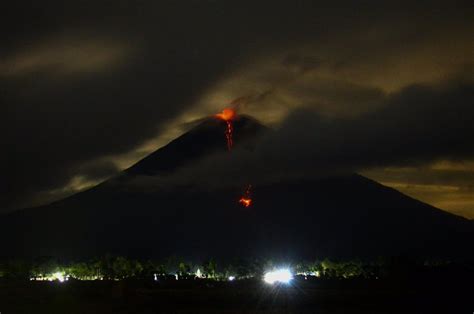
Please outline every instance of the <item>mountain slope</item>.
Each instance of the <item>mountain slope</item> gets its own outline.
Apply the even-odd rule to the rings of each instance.
[[[174,140],[164,147],[157,150],[126,170],[126,173],[130,175],[153,175],[169,173],[181,166],[193,162],[211,153],[227,150],[225,135],[226,123],[222,120],[210,118],[204,121],[193,129]],[[236,131],[233,135],[235,143],[245,142],[246,143],[254,141],[257,135],[269,130],[251,117],[242,116],[233,121],[233,126]]]
[[[296,180],[257,186],[253,189],[254,205],[248,208],[240,207],[237,201],[242,192],[240,187],[222,187],[214,189],[197,186],[181,186],[169,188],[130,188],[136,178],[153,178],[172,173],[183,166],[191,164],[213,152],[226,150],[224,132],[225,122],[215,119],[210,119],[142,160],[117,177],[92,189],[47,206],[19,211],[3,216],[0,222],[0,245],[4,256],[55,255],[59,256],[82,257],[111,253],[135,256],[161,256],[178,255],[192,258],[223,257],[274,256],[300,257],[405,255],[420,256],[465,257],[471,255],[470,244],[474,240],[472,221],[444,212],[356,174],[319,179]],[[243,117],[234,122],[234,140],[236,144],[251,147],[257,135],[267,129],[251,118]]]

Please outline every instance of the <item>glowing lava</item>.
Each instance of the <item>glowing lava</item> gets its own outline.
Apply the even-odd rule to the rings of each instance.
[[[248,185],[248,186],[243,196],[239,199],[239,203],[243,205],[244,207],[248,207],[252,204],[252,200],[250,196],[251,185]]]
[[[234,120],[237,115],[235,109],[231,108],[225,108],[222,112],[215,115],[215,117],[222,120],[226,122],[227,126],[225,133],[226,138],[227,142],[227,147],[230,152],[233,145],[233,125],[232,121]],[[250,194],[251,186],[249,184],[243,196],[239,199],[239,203],[244,207],[248,207],[252,205],[251,192]]]
[[[225,121],[233,120],[234,119],[236,115],[236,111],[234,109],[230,108],[227,108],[223,109],[222,113],[217,114],[215,115],[216,117],[221,119]]]
[[[227,147],[229,151],[232,149],[233,143],[233,129],[232,120],[235,118],[236,114],[235,110],[231,108],[226,108],[220,113],[215,115],[216,117],[225,121],[227,125],[227,128],[225,133],[227,142]]]
[[[249,207],[251,204],[252,200],[250,198],[246,198],[242,197],[239,201],[239,203],[240,203],[245,207]]]

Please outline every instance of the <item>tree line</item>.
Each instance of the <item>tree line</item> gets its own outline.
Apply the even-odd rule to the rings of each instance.
[[[284,262],[268,259],[243,259],[230,262],[218,262],[214,259],[209,259],[195,264],[180,257],[171,257],[161,260],[140,260],[119,256],[105,255],[105,256],[82,261],[63,261],[57,258],[45,257],[28,260],[24,259],[5,259],[0,261],[0,279],[30,279],[53,278],[53,274],[58,274],[79,280],[113,280],[142,279],[147,280],[165,278],[194,279],[198,277],[216,280],[226,280],[231,277],[238,279],[261,277],[266,271],[282,266],[290,268],[295,275],[312,276],[324,279],[375,279],[393,276],[412,274],[422,270],[445,267],[451,263],[444,261],[418,261],[401,258],[379,258],[373,261],[324,259],[312,261],[303,261],[295,263]]]

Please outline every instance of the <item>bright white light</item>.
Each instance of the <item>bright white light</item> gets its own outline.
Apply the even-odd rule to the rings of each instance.
[[[59,281],[60,282],[64,282],[66,279],[63,273],[59,272],[57,272],[53,274],[53,278]]]
[[[264,278],[265,283],[273,284],[277,282],[288,284],[293,278],[293,276],[289,269],[279,269],[265,273]]]
[[[197,276],[195,277],[202,278],[203,276],[203,275],[199,268],[198,268],[195,274]]]
[[[229,276],[228,279],[229,281],[233,281],[235,278],[235,276]]]

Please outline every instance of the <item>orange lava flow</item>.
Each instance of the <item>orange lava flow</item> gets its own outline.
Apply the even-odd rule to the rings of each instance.
[[[245,207],[249,207],[252,203],[251,194],[251,190],[250,192],[252,186],[250,185],[249,184],[243,196],[239,199],[239,203],[243,205]]]
[[[231,108],[225,108],[221,113],[215,114],[215,117],[222,120],[226,122],[227,126],[225,133],[226,138],[227,142],[227,147],[230,152],[233,145],[233,125],[232,121],[234,120],[237,115],[235,109]],[[245,207],[248,207],[252,205],[251,192],[251,185],[248,186],[243,196],[237,201]]]
[[[235,117],[236,116],[236,112],[234,109],[230,108],[226,108],[220,113],[215,115],[216,117],[225,121],[227,125],[226,131],[225,134],[227,142],[227,147],[229,151],[232,149],[233,143],[233,126],[232,121]]]
[[[233,143],[233,138],[232,136],[233,128],[231,120],[227,120],[226,122],[227,124],[227,128],[225,133],[227,142],[227,147],[229,151],[232,149]]]
[[[245,207],[249,207],[251,205],[252,201],[250,198],[246,198],[242,197],[239,201],[239,203],[240,203]]]

